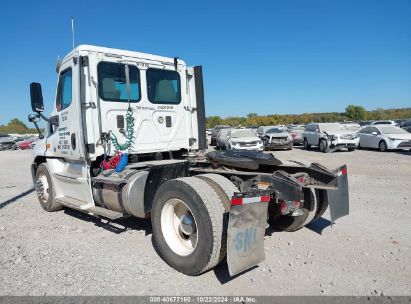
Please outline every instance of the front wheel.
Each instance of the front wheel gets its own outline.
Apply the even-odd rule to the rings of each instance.
[[[319,145],[319,150],[324,153],[326,153],[330,152],[330,148],[326,140],[322,139],[321,138]]]
[[[46,211],[50,212],[60,210],[64,207],[55,200],[55,196],[53,186],[51,180],[50,175],[47,164],[43,163],[38,166],[36,173],[36,183],[35,187],[40,204],[42,208]]]
[[[172,267],[181,272],[190,275],[198,275],[216,266],[221,260],[221,255],[225,253],[222,244],[226,243],[226,235],[223,230],[223,220],[225,209],[217,193],[207,182],[198,178],[186,177],[168,181],[161,185],[154,198],[151,221],[152,221],[153,236],[163,259]]]
[[[387,145],[385,141],[381,141],[379,144],[379,150],[382,152],[386,152],[387,150]]]
[[[311,147],[311,145],[309,145],[307,140],[308,139],[304,138],[303,145],[306,150],[309,150]]]

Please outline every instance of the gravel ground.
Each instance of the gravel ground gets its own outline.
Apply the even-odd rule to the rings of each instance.
[[[281,160],[296,159],[319,162],[333,169],[346,162],[348,166],[350,192],[350,215],[339,220],[330,228],[326,220],[320,220],[316,224],[293,233],[273,232],[265,237],[266,260],[259,266],[237,277],[229,278],[226,263],[198,277],[186,276],[169,267],[157,254],[153,242],[149,220],[129,219],[112,224],[72,210],[49,213],[42,210],[34,192],[30,191],[32,184],[29,167],[31,158],[31,151],[1,151],[0,156],[3,161],[0,170],[0,295],[323,295],[410,295],[411,271],[411,212],[411,152],[394,152],[384,153],[363,150],[327,154],[295,148],[291,151],[274,152]]]

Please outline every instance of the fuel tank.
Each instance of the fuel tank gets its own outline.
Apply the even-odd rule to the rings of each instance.
[[[144,196],[146,183],[149,172],[147,171],[126,170],[120,172],[116,172],[113,170],[106,170],[94,178],[93,192],[93,196],[96,204],[102,207],[122,213],[141,218],[146,218],[150,215],[145,213],[144,204]]]

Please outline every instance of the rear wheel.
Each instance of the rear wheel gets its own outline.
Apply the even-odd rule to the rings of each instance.
[[[224,207],[217,193],[204,181],[198,178],[186,177],[168,181],[161,185],[154,198],[152,213],[152,221],[153,235],[161,255],[168,264],[177,270],[189,275],[196,275],[215,267],[221,260],[222,243],[226,243],[226,236],[223,232],[223,218],[225,211]]]
[[[304,194],[304,207],[300,210],[302,210],[303,214],[298,216],[284,215],[277,215],[273,214],[275,211],[275,206],[270,204],[269,208],[269,217],[268,222],[271,227],[277,230],[291,232],[296,231],[300,229],[309,223],[314,219],[317,212],[317,201],[314,189],[307,189]]]
[[[351,152],[356,150],[356,148],[354,147],[350,148],[348,148],[348,152],[349,150]]]
[[[379,146],[379,150],[382,152],[386,152],[387,150],[387,145],[385,141],[380,141]]]
[[[309,150],[311,147],[311,145],[309,145],[307,140],[308,139],[304,138],[303,145],[305,149]]]
[[[55,196],[54,191],[49,172],[48,167],[46,163],[43,163],[38,166],[36,173],[36,183],[35,187],[40,204],[42,208],[46,211],[50,212],[60,210],[64,207],[55,200]]]

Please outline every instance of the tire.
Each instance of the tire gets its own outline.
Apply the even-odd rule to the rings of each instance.
[[[304,201],[303,214],[299,216],[281,215],[277,216],[273,216],[273,212],[275,212],[275,206],[270,204],[269,209],[269,217],[268,222],[270,227],[280,231],[292,232],[296,231],[300,229],[312,221],[313,221],[317,212],[317,201],[314,190],[311,191],[307,189],[304,194]],[[315,204],[314,205],[311,212],[310,207],[311,203]]]
[[[293,149],[293,145],[292,142],[289,146],[288,150],[292,150]]]
[[[220,262],[223,248],[222,244],[226,242],[223,220],[225,211],[224,207],[217,193],[202,179],[191,177],[185,177],[164,182],[158,189],[154,198],[151,216],[153,235],[160,254],[169,265],[179,271],[188,275],[198,275],[216,266]]]
[[[195,178],[198,178],[204,181],[216,192],[220,199],[224,207],[225,211],[223,222],[223,240],[226,240],[226,236],[229,218],[228,213],[230,209],[231,203],[231,198],[233,197],[234,193],[239,192],[239,189],[228,179],[221,175],[215,174],[209,173],[211,174],[204,174],[195,176]],[[221,248],[219,262],[223,260],[226,255],[227,247],[227,242],[225,241],[221,243]]]
[[[355,151],[356,150],[355,146],[354,148],[348,148],[348,151],[351,152]]]
[[[308,139],[304,138],[303,145],[306,150],[309,150],[311,147],[311,145],[309,145],[307,140]]]
[[[328,207],[329,203],[328,204],[327,194],[325,190],[316,190],[315,193],[316,193],[317,203],[317,208],[316,213],[312,221],[310,222],[313,222],[322,217],[323,213],[324,214]]]
[[[227,178],[221,175],[211,173],[209,174],[201,174],[194,177],[204,180],[218,194],[223,205],[226,211],[229,211],[231,204],[231,199],[235,192],[240,192],[238,188]]]
[[[327,141],[323,139],[320,139],[319,146],[319,150],[324,153],[329,153],[330,151],[330,147],[328,145]]]
[[[42,208],[46,211],[50,212],[57,211],[63,209],[63,205],[57,202],[55,199],[54,191],[49,172],[48,167],[46,163],[43,163],[38,166],[36,173],[36,183],[35,187],[40,204]]]
[[[385,141],[383,140],[379,142],[379,149],[381,152],[385,152],[389,149],[387,149],[387,145]]]

